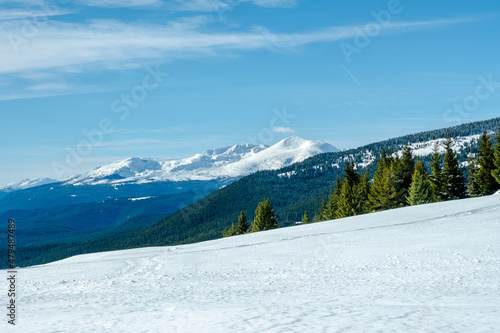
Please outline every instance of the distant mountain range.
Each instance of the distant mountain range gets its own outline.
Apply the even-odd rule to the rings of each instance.
[[[21,182],[3,187],[0,197],[0,217],[4,220],[13,217],[20,219],[18,231],[20,246],[43,244],[49,242],[64,242],[88,239],[111,232],[115,233],[120,230],[133,230],[153,224],[163,217],[187,206],[247,175],[258,171],[279,169],[321,153],[338,151],[338,149],[324,142],[307,140],[296,137],[289,137],[272,146],[245,144],[209,150],[191,157],[177,160],[153,158],[130,158],[112,163],[82,174],[63,179],[27,179]],[[129,221],[140,216],[139,220]]]
[[[144,158],[132,157],[103,166],[82,174],[59,180],[47,178],[39,179],[28,179],[0,187],[0,191],[10,192],[53,183],[61,183],[65,185],[118,185],[173,181],[177,182],[197,180],[204,181],[218,179],[235,179],[262,170],[275,170],[304,160],[317,154],[329,152],[339,152],[337,148],[325,142],[308,140],[303,139],[296,136],[292,136],[285,139],[272,146],[246,144],[208,150],[188,158],[178,159]]]

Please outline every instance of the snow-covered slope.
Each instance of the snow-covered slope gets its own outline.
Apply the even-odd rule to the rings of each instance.
[[[222,173],[234,176],[249,174],[261,170],[276,170],[295,163],[300,162],[310,157],[321,153],[330,152],[338,152],[339,150],[330,144],[320,141],[305,140],[296,136],[293,136],[283,140],[259,153],[240,160],[234,163],[226,165],[222,168]]]
[[[91,185],[98,184],[142,183],[146,182],[161,181],[207,180],[220,178],[244,176],[257,171],[276,169],[298,162],[320,153],[339,151],[336,148],[324,142],[306,140],[296,137],[289,137],[270,147],[262,145],[253,145],[249,144],[232,146],[218,149],[208,150],[201,154],[197,154],[189,158],[175,160],[144,158],[130,158],[107,165],[77,176],[65,179],[65,183],[78,185],[83,184]]]
[[[495,332],[500,326],[500,195],[410,207],[338,220],[251,234],[184,246],[148,248],[84,255],[41,266],[19,269],[17,304],[19,308],[16,332],[285,332]],[[6,331],[7,321],[2,319],[0,331]]]
[[[0,186],[0,191],[7,192],[15,191],[29,188],[38,186],[45,185],[58,182],[58,180],[49,178],[38,178],[34,179],[25,179],[21,181],[16,183],[12,183],[2,186]]]

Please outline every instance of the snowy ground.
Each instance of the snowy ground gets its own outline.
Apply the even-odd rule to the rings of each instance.
[[[14,328],[8,327],[5,313],[0,324],[0,331],[33,332],[351,332],[491,332],[500,330],[500,195],[413,207],[339,220],[258,233],[184,246],[140,249],[79,256],[51,264],[19,270],[18,325]],[[8,290],[3,277],[2,289]]]

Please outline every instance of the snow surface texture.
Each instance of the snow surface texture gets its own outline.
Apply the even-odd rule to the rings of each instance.
[[[494,196],[410,207],[338,220],[251,234],[184,246],[147,248],[76,256],[59,262],[19,270],[18,324],[15,332],[302,332],[494,332],[500,328],[500,196]],[[0,325],[0,331],[6,332],[7,322],[5,317]]]
[[[209,150],[189,158],[174,160],[146,158],[130,158],[112,163],[75,177],[68,178],[64,180],[67,184],[81,185],[133,183],[141,183],[157,181],[212,180],[210,179],[239,177],[263,170],[275,170],[306,159],[320,153],[340,151],[326,142],[306,140],[293,136],[281,141],[271,147],[247,144]]]

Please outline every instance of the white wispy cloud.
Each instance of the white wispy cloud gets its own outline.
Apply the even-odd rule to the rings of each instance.
[[[47,11],[40,9],[5,9],[1,11],[0,21],[5,21],[27,19],[35,20],[37,25],[43,26],[48,20],[48,18],[54,16],[58,16],[70,14],[76,12],[68,9],[59,9],[52,11]]]
[[[242,0],[242,2],[252,2],[257,5],[265,7],[278,7],[285,8],[292,7],[296,6],[297,2],[297,0]]]
[[[212,32],[202,27],[205,18],[197,17],[174,22],[167,25],[124,23],[114,20],[94,20],[84,24],[60,22],[54,22],[34,36],[27,38],[19,34],[19,26],[10,22],[0,22],[0,30],[10,38],[0,39],[0,73],[21,73],[26,71],[64,69],[68,71],[78,71],[88,67],[97,70],[104,68],[113,69],[129,68],[143,65],[143,60],[169,60],[197,56],[215,55],[227,50],[279,49],[289,49],[316,42],[332,42],[354,37],[356,33],[351,26],[331,27],[310,32],[289,34],[274,33],[265,29],[237,32]],[[390,23],[385,30],[390,31],[457,23],[453,19],[432,21]]]
[[[84,6],[104,7],[111,8],[117,8],[138,7],[158,7],[164,4],[164,2],[160,0],[77,0],[77,3]]]
[[[173,11],[186,11],[209,12],[225,11],[233,9],[243,3],[251,3],[255,5],[263,7],[288,8],[295,6],[297,4],[297,0],[76,0],[75,3],[84,6],[102,7],[111,8],[123,8],[148,9],[152,7],[162,8]],[[37,1],[35,0],[24,0],[27,1]]]
[[[291,134],[296,133],[294,132],[296,131],[289,127],[275,127],[274,126],[273,131],[277,133]]]
[[[68,84],[60,83],[45,83],[43,84],[39,84],[31,86],[28,88],[29,90],[42,91],[50,91],[59,90],[64,91],[70,89],[72,86]]]
[[[178,59],[223,56],[234,53],[261,49],[276,50],[289,50],[313,43],[338,41],[353,38],[356,34],[355,26],[335,26],[308,32],[288,33],[275,33],[264,28],[241,31],[211,31],[208,24],[214,19],[206,16],[195,16],[176,20],[167,24],[126,23],[115,20],[94,20],[83,23],[71,23],[51,20],[50,24],[40,28],[34,35],[24,36],[19,21],[0,21],[0,35],[8,37],[0,39],[0,72],[6,80],[14,80],[32,77],[31,83],[24,86],[34,86],[43,83],[44,73],[71,75],[75,73],[88,73],[106,70],[119,70],[144,67],[145,63],[166,62]],[[471,20],[460,18],[410,22],[391,22],[384,27],[383,33],[390,33],[455,24]],[[23,94],[16,91],[14,98]],[[61,93],[61,89],[56,89],[56,93]],[[36,76],[42,78],[38,82]]]

